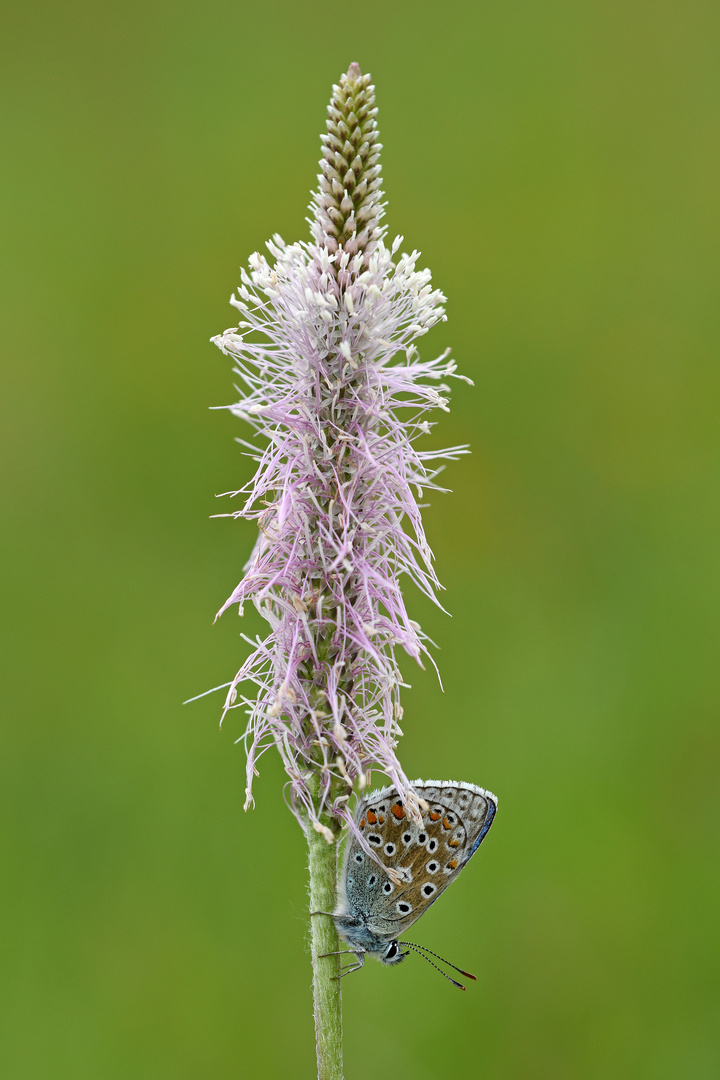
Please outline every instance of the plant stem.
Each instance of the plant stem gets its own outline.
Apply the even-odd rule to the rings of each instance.
[[[318,1080],[342,1080],[342,1029],[340,957],[322,955],[339,951],[339,940],[334,921],[329,915],[312,915],[311,920],[311,954],[313,973],[314,1018],[315,1022]],[[309,899],[311,912],[332,912],[336,904],[337,862],[337,842],[330,843],[308,823],[305,828],[309,850]],[[323,817],[323,823],[337,833],[337,823]]]

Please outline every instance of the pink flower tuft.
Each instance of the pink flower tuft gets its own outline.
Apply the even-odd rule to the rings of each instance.
[[[447,411],[448,386],[441,381],[456,374],[447,352],[432,361],[420,361],[414,342],[445,317],[443,294],[432,289],[430,271],[416,269],[418,253],[396,257],[402,238],[384,246],[373,86],[355,64],[333,90],[318,191],[311,205],[313,242],[287,245],[276,235],[267,245],[272,260],[253,254],[232,303],[242,315],[238,325],[212,340],[232,358],[246,393],[230,410],[254,428],[260,445],[245,444],[260,461],[254,478],[235,494],[245,502],[232,516],[256,520],[260,532],[243,577],[220,611],[250,598],[271,629],[263,641],[249,641],[253,649],[232,682],[223,710],[246,709],[247,806],[252,804],[252,781],[260,755],[274,744],[289,776],[289,803],[299,819],[327,833],[319,815],[348,820],[345,806],[355,780],[363,787],[367,773],[379,767],[403,795],[412,814],[418,802],[395,754],[402,714],[396,646],[420,662],[427,640],[408,614],[400,585],[404,575],[435,603],[438,584],[414,491],[433,490],[443,462],[465,452],[464,446],[438,451],[419,450],[415,442],[431,429],[425,414],[437,408]]]

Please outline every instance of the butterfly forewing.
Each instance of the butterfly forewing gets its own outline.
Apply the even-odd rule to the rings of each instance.
[[[428,804],[421,826],[410,820],[395,788],[387,788],[372,794],[358,804],[354,819],[363,838],[384,865],[391,868],[401,880],[392,880],[363,850],[357,839],[352,838],[347,852],[343,876],[347,903],[350,909],[367,917],[368,928],[380,938],[390,940],[400,935],[419,918],[457,876],[482,841],[494,817],[497,801],[491,793],[469,783],[415,781],[412,788]]]

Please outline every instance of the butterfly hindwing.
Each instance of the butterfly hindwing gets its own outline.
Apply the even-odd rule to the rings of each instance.
[[[490,792],[469,783],[418,780],[412,784],[413,789],[427,804],[421,826],[410,820],[395,788],[391,787],[374,792],[359,802],[355,814],[355,822],[365,841],[383,865],[393,869],[390,877],[365,852],[355,836],[351,838],[345,856],[342,879],[343,906],[366,919],[368,929],[380,939],[389,941],[398,937],[419,918],[457,876],[484,838],[494,818],[497,801]]]

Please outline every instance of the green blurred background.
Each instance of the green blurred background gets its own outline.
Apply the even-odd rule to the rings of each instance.
[[[409,665],[402,756],[408,774],[471,779],[500,794],[498,823],[471,869],[418,926],[415,938],[481,976],[461,995],[415,958],[395,971],[372,964],[345,983],[346,1077],[412,1075],[416,1080],[480,1074],[507,1080],[716,1078],[720,1073],[718,1028],[719,608],[718,152],[720,8],[709,0],[367,3],[336,8],[320,3],[25,2],[5,8],[0,70],[3,120],[3,510],[3,685],[0,1072],[10,1080],[117,1080],[313,1076],[303,836],[282,803],[280,765],[265,757],[254,814],[242,815],[244,762],[235,719],[218,734],[219,698],[181,707],[182,700],[230,678],[244,654],[236,615],[211,618],[240,577],[253,529],[209,515],[229,508],[213,498],[244,480],[248,466],[232,440],[242,425],[208,407],[233,400],[229,363],[207,340],[235,320],[227,299],[248,256],[274,232],[302,239],[330,86],[355,59],[377,82],[390,233],[403,232],[448,296],[450,321],[425,341],[429,352],[450,345],[476,389],[459,384],[437,439],[472,443],[473,455],[448,470],[452,495],[435,498],[426,520],[452,620],[411,597],[411,608],[437,643],[445,688]]]

